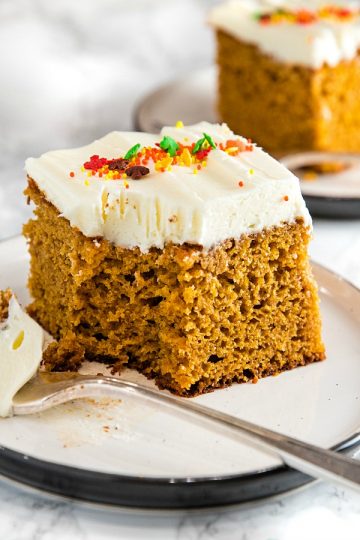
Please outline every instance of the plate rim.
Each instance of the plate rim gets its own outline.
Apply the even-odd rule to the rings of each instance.
[[[166,510],[170,509],[205,508],[240,504],[271,497],[314,482],[314,479],[285,465],[273,466],[246,473],[197,477],[167,477],[135,476],[97,471],[41,459],[29,454],[25,454],[0,444],[0,475],[20,483],[43,491],[68,497],[76,500],[110,506],[122,506],[133,508]],[[219,501],[219,496],[209,497],[208,503],[198,502],[192,495],[188,501],[186,491],[192,491],[185,486],[196,486],[196,492],[208,487],[218,491],[220,484],[225,493],[231,490],[226,501]],[[345,439],[330,447],[331,450],[338,452],[347,452],[360,447],[360,432],[356,431]],[[104,484],[115,488],[114,492],[104,499],[101,495],[92,495],[81,489],[82,483],[87,485],[92,482],[94,487]],[[267,484],[268,493],[255,493],[249,499],[244,493],[242,498],[235,494],[253,483],[257,484],[259,480]],[[311,260],[312,266],[317,267],[332,277],[343,282],[360,295],[360,289],[350,281],[321,264]],[[126,490],[139,488],[140,497],[136,505],[123,499],[125,493],[117,493],[121,486]],[[10,244],[25,240],[21,234],[0,241],[0,249],[6,244]],[[80,489],[74,491],[74,485],[71,485],[71,479],[79,483]],[[155,498],[161,499],[153,506],[148,502]],[[166,496],[169,490],[173,498],[170,502]],[[141,489],[150,493],[141,495]],[[153,492],[149,500],[149,494]],[[162,489],[165,493],[160,493]]]

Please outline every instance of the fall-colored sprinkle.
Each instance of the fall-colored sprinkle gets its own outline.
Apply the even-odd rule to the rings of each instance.
[[[119,158],[117,159],[115,159],[108,162],[108,166],[109,170],[115,170],[119,171],[120,170],[124,170],[128,167],[130,162],[129,159]]]
[[[72,170],[70,173],[70,177],[73,178],[74,178],[75,174]]]
[[[130,167],[125,171],[127,176],[135,180],[138,180],[150,173],[150,170],[146,167],[138,165],[132,167]]]
[[[152,146],[141,147],[139,143],[130,148],[125,155],[110,159],[96,155],[91,156],[82,166],[81,170],[86,172],[88,176],[94,176],[110,181],[129,178],[137,180],[150,173],[150,165],[152,164],[155,171],[163,173],[171,170],[174,165],[190,168],[194,174],[206,167],[209,155],[213,150],[217,149],[226,153],[232,158],[236,157],[242,152],[252,151],[254,147],[250,140],[232,139],[222,142],[216,143],[209,134],[203,132],[203,137],[192,143],[183,143],[165,135],[161,141]]]
[[[292,9],[280,8],[270,12],[266,11],[254,14],[255,19],[263,26],[285,24],[309,25],[324,20],[338,22],[347,22],[355,18],[360,16],[360,8],[354,7],[342,7],[338,5],[329,4],[314,10],[308,9]]]
[[[125,154],[124,158],[125,160],[129,160],[135,157],[140,149],[141,147],[142,146],[138,143],[129,149],[127,153]]]
[[[159,145],[161,149],[162,149],[168,153],[171,157],[175,156],[177,151],[179,148],[179,144],[172,138],[168,136],[164,136]]]
[[[182,121],[180,120],[179,119],[176,123],[176,128],[180,129],[184,127],[184,125]]]
[[[244,182],[243,181],[239,181],[238,183],[239,187],[243,187],[244,186]]]
[[[289,198],[286,194],[283,198],[283,200],[287,202],[289,199]]]

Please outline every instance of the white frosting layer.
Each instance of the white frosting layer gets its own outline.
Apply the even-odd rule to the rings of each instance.
[[[89,145],[78,149],[49,152],[37,159],[31,158],[26,161],[26,171],[46,196],[70,222],[88,237],[102,237],[119,246],[130,248],[139,247],[144,253],[151,247],[163,248],[166,243],[182,244],[186,242],[201,245],[208,249],[229,238],[239,238],[242,234],[255,232],[302,217],[308,226],[311,222],[301,194],[298,179],[283,166],[259,148],[241,153],[235,158],[218,149],[210,151],[207,167],[193,175],[193,168],[174,166],[171,171],[157,172],[150,163],[151,173],[139,181],[128,179],[129,190],[122,180],[105,180],[94,177],[87,178],[86,172],[80,172],[80,167],[92,155],[96,154],[111,159],[124,155],[133,144],[154,145],[165,134],[185,144],[198,140],[204,132],[210,134],[217,143],[236,138],[226,125],[214,125],[204,122],[183,128],[163,128],[160,136],[141,133],[127,133],[113,132]],[[75,178],[69,178],[69,171],[75,171]],[[239,188],[239,181],[243,181],[244,186]]]
[[[348,22],[340,22],[324,19],[316,23],[303,25],[286,23],[265,25],[259,24],[254,17],[255,13],[270,12],[277,7],[283,7],[292,9],[305,8],[309,10],[317,8],[330,3],[329,1],[303,0],[230,0],[214,8],[210,14],[209,21],[214,27],[221,29],[241,40],[258,46],[262,51],[284,62],[298,64],[317,69],[324,65],[335,66],[341,61],[354,59],[360,46],[360,16]],[[349,7],[359,7],[358,2],[344,1],[338,1],[331,4]]]
[[[15,395],[20,388],[33,377],[40,365],[42,358],[44,335],[42,328],[30,317],[22,310],[19,304],[14,296],[12,296],[9,303],[9,314],[7,319],[0,324],[0,417],[5,417],[11,415],[12,405],[12,401]]]

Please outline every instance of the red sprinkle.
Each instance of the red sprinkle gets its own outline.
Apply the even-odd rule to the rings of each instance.
[[[212,148],[200,150],[196,153],[196,157],[200,160],[203,160],[207,158],[209,153],[210,153],[211,149]]]
[[[244,186],[244,182],[243,181],[239,181],[238,185],[240,186],[238,187],[243,187]]]

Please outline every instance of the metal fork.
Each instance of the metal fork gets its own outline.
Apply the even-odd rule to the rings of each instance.
[[[207,420],[227,428],[244,437],[261,448],[276,454],[282,459],[285,464],[312,477],[340,484],[355,489],[360,492],[360,462],[330,450],[324,449],[281,434],[230,415],[199,404],[190,399],[179,398],[167,393],[152,389],[136,383],[112,377],[84,375],[64,373],[40,373],[23,387],[16,395],[13,401],[13,415],[26,415],[41,412],[60,404],[79,398],[100,397],[107,397],[118,398],[126,396],[141,397]],[[356,442],[360,443],[360,434],[357,434]]]

